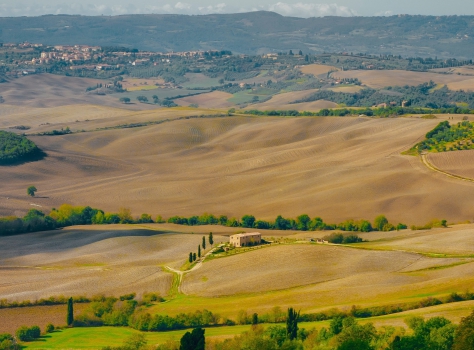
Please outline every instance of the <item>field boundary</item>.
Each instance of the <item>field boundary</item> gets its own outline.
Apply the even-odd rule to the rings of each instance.
[[[431,170],[439,173],[451,178],[468,182],[474,183],[474,179],[461,176],[450,173],[446,171],[444,171],[438,168],[429,162],[426,156],[426,154],[422,154],[421,157],[422,162],[427,168]]]

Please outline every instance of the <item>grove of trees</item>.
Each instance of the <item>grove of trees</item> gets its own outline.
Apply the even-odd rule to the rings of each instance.
[[[38,156],[41,153],[39,149],[32,141],[28,140],[25,136],[16,134],[11,132],[0,131],[0,165],[11,164],[20,161],[26,161],[31,160]]]

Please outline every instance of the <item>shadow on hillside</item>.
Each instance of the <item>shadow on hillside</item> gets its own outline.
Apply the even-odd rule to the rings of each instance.
[[[99,244],[103,241],[116,238],[137,237],[149,237],[167,234],[177,234],[177,232],[173,232],[162,230],[157,230],[135,227],[132,225],[97,225],[95,226],[84,226],[70,227],[48,231],[36,232],[5,236],[0,236],[0,256],[4,259],[17,258],[23,256],[35,254],[54,253],[58,253],[85,247],[92,244]]]
[[[21,165],[28,163],[40,161],[47,157],[47,155],[44,151],[40,150],[39,150],[33,154],[26,156],[22,159],[13,161],[8,161],[4,162],[0,161],[0,167],[13,167]]]

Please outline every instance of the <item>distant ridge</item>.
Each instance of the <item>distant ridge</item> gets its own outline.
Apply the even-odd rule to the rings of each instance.
[[[26,41],[53,45],[64,44],[85,44],[107,46],[125,46],[137,48],[141,50],[172,51],[219,49],[231,50],[236,53],[254,54],[302,49],[306,53],[343,52],[402,55],[427,57],[472,59],[474,55],[474,16],[420,16],[402,15],[387,17],[336,17],[306,18],[286,17],[273,12],[261,11],[247,13],[203,15],[169,15],[165,14],[101,16],[57,15],[46,15],[38,17],[18,17],[0,18],[1,42],[21,42]]]

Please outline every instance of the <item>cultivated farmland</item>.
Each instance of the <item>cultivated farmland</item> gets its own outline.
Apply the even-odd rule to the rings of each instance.
[[[301,71],[305,74],[311,74],[315,76],[322,75],[320,74],[325,74],[331,71],[339,71],[339,69],[333,66],[324,65],[320,64],[312,64],[301,67]]]
[[[461,83],[472,79],[472,76],[465,76],[450,74],[440,74],[424,72],[417,72],[397,70],[390,70],[374,71],[360,70],[358,71],[341,71],[333,73],[332,76],[342,79],[345,78],[357,78],[366,86],[377,89],[389,86],[417,85],[431,81],[433,81],[438,84],[448,85],[451,89],[458,88],[460,89],[467,86],[473,87],[470,84],[466,85]]]
[[[170,121],[162,124],[139,128],[110,130],[58,136],[36,136],[31,138],[48,156],[43,161],[3,168],[0,186],[0,213],[22,215],[34,205],[46,211],[61,204],[88,205],[112,212],[123,206],[129,207],[135,215],[152,211],[165,217],[176,215],[189,216],[207,212],[239,217],[250,213],[262,219],[273,219],[279,214],[294,217],[303,213],[322,217],[328,222],[337,222],[352,218],[373,218],[383,212],[393,221],[421,225],[432,219],[444,217],[451,221],[464,221],[471,218],[468,195],[474,189],[472,185],[440,176],[426,168],[418,158],[399,154],[420,140],[439,121],[412,118],[386,119],[321,117],[295,118],[219,117]],[[133,116],[134,120],[166,118],[168,113],[144,112]],[[29,199],[24,190],[32,183],[39,189],[38,198]],[[176,110],[176,115],[197,112]],[[251,189],[256,185],[260,187],[258,193]],[[446,206],[436,205],[442,200]],[[452,196],[446,197],[447,190]]]
[[[439,169],[446,172],[463,177],[474,179],[474,150],[463,150],[465,151],[451,152],[431,153],[427,155],[429,162]]]
[[[337,104],[329,101],[319,100],[319,101],[303,103],[291,103],[297,100],[303,99],[309,96],[315,92],[319,89],[311,89],[307,90],[292,92],[287,92],[275,95],[269,100],[265,102],[261,103],[253,104],[247,107],[247,109],[272,110],[287,110],[310,111],[315,111],[319,110],[323,108],[332,108],[337,107]]]
[[[227,108],[235,105],[228,101],[233,95],[229,93],[218,91],[214,91],[208,93],[176,99],[174,102],[179,105],[185,106],[189,106],[191,104],[195,104],[202,108]]]
[[[0,286],[0,299],[17,300],[33,300],[58,295],[85,295],[92,296],[96,294],[117,295],[135,292],[140,293],[147,291],[166,295],[171,287],[172,275],[163,271],[162,265],[166,264],[180,268],[190,251],[196,250],[201,241],[201,235],[183,234],[174,234],[169,231],[152,228],[118,226],[96,227],[73,227],[58,231],[44,232],[29,234],[26,241],[25,236],[1,237],[0,268],[3,282]],[[225,239],[216,234],[216,242]]]

